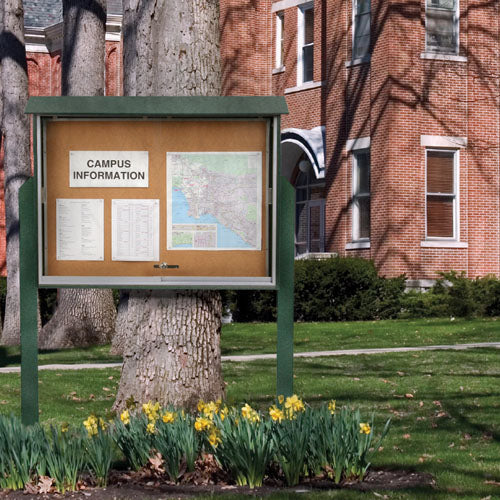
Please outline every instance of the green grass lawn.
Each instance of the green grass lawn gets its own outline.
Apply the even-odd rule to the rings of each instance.
[[[362,322],[313,323],[296,323],[294,330],[294,350],[298,352],[345,349],[378,348],[485,342],[500,342],[500,322],[495,318],[485,318],[472,320],[443,318],[429,318],[431,319],[370,321]],[[221,347],[223,355],[270,353],[276,352],[276,324],[272,323],[251,324],[247,323],[226,324],[223,329]]]
[[[433,319],[372,321],[362,322],[316,323],[296,323],[294,331],[294,350],[300,352],[343,349],[374,348],[451,344],[500,341],[500,322],[495,318],[469,320],[444,318]],[[276,352],[276,323],[236,323],[222,326],[221,349],[223,355],[258,354]],[[76,349],[42,351],[39,355],[39,364],[73,363],[105,363],[122,361],[120,357],[109,355],[110,345]],[[0,346],[0,367],[20,365],[20,351],[18,347],[8,347]]]
[[[297,359],[295,363],[295,391],[312,405],[334,398],[338,404],[359,407],[367,418],[374,412],[377,431],[388,417],[392,418],[392,427],[381,451],[375,457],[373,466],[429,472],[436,478],[436,488],[397,492],[376,492],[392,499],[479,499],[500,497],[500,357],[496,349],[480,349],[467,351],[443,351]],[[86,370],[83,377],[81,372],[40,372],[40,396],[41,420],[48,423],[72,422],[79,423],[91,412],[105,414],[112,405],[119,375],[119,370]],[[275,389],[275,362],[270,360],[247,363],[224,363],[228,403],[239,405],[244,401],[265,410],[273,400]],[[20,378],[18,374],[1,374],[0,413],[19,412]],[[365,499],[377,497],[372,494],[334,490],[306,496],[313,498]],[[295,498],[294,494],[284,493],[271,496],[276,499]]]

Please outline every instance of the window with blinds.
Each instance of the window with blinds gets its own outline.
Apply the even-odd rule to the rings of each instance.
[[[352,215],[353,219],[352,230],[353,241],[368,240],[370,237],[370,149],[364,149],[362,150],[357,150],[353,152],[353,208]]]
[[[370,26],[371,22],[371,0],[353,0],[353,40],[352,59],[362,58],[370,53],[370,34],[371,30]]]
[[[458,0],[426,0],[426,51],[431,52],[457,54],[458,50]]]
[[[426,204],[426,217],[427,237],[446,238],[456,238],[456,184],[455,177],[457,151],[450,151],[427,150],[427,168],[426,181],[427,185]]]
[[[298,64],[298,69],[297,73],[298,85],[311,81],[313,81],[314,57],[314,12],[313,3],[299,7],[298,26],[298,41],[299,45],[298,50],[298,55],[299,59]]]

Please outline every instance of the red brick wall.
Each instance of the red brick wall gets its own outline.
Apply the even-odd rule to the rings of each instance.
[[[284,70],[273,74],[275,51],[275,14],[270,11],[275,0],[220,0],[221,50],[223,69],[223,94],[228,95],[285,95],[291,113],[282,120],[283,128],[312,128],[322,124],[326,127],[325,182],[326,214],[326,250],[345,255],[359,255],[373,259],[382,274],[390,276],[406,273],[408,278],[434,278],[437,272],[453,269],[465,272],[471,277],[492,273],[500,275],[500,102],[498,76],[500,72],[500,7],[498,2],[460,1],[460,56],[467,56],[467,61],[449,61],[421,58],[425,48],[425,1],[372,0],[372,53],[370,63],[349,67],[345,63],[351,59],[352,21],[351,0],[315,0],[314,75],[315,88],[296,91],[297,31],[297,6],[284,9]],[[468,145],[459,152],[460,241],[468,244],[468,248],[429,248],[420,246],[425,237],[425,147],[421,146],[421,135],[468,137]],[[345,250],[352,238],[351,199],[352,157],[345,150],[346,141],[359,137],[371,137],[371,244],[369,249]],[[60,91],[60,54],[29,54],[30,95],[57,95]],[[119,95],[121,91],[121,48],[118,42],[107,42],[106,95]],[[0,238],[0,256],[5,241]]]

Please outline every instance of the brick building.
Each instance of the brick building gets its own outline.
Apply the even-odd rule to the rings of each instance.
[[[449,270],[464,271],[469,277],[500,273],[500,211],[499,200],[500,160],[500,5],[498,1],[456,0],[313,0],[221,0],[221,52],[223,63],[223,90],[226,95],[285,95],[291,113],[282,120],[282,159],[285,174],[296,187],[296,255],[303,257],[321,252],[372,258],[383,276],[406,274],[409,280],[419,284],[436,277],[436,272]],[[36,1],[28,1],[26,25],[31,95],[59,94],[60,13],[54,0],[42,0],[52,6],[53,18],[30,23],[30,6],[38,7]],[[107,94],[120,94],[120,6],[111,2],[108,9],[107,64]]]

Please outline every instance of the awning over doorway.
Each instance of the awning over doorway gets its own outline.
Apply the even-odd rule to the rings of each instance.
[[[325,175],[325,143],[324,139],[325,131],[325,126],[319,126],[309,130],[293,128],[285,129],[281,132],[282,153],[282,164],[284,168],[284,174],[291,178],[291,172],[302,152],[305,152],[313,167],[314,172],[317,179],[322,179]]]

